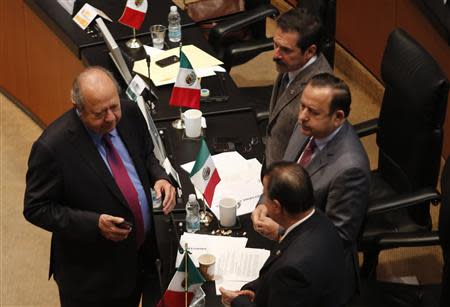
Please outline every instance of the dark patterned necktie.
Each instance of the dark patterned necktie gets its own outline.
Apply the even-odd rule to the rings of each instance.
[[[298,161],[298,165],[299,163],[302,167],[306,167],[310,162],[312,158],[313,153],[316,146],[314,139],[311,138]]]
[[[131,180],[127,170],[120,156],[111,141],[109,133],[103,136],[106,152],[106,157],[112,173],[116,183],[126,200],[134,216],[135,223],[137,247],[139,248],[142,244],[144,240],[144,227],[142,214],[137,191],[136,190]]]
[[[287,73],[284,73],[281,79],[280,79],[278,91],[278,97],[280,97],[282,95],[286,88],[289,82],[289,77]]]

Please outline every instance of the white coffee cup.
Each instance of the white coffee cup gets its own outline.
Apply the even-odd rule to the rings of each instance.
[[[224,198],[219,201],[219,204],[220,225],[224,227],[230,227],[235,225],[236,223],[237,208],[239,208],[239,205],[235,199],[231,198]]]
[[[201,134],[201,125],[202,113],[200,110],[194,109],[190,109],[186,111],[183,114],[185,129],[186,136],[192,138],[198,138]]]

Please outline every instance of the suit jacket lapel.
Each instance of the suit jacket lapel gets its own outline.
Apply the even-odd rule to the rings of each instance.
[[[73,110],[71,121],[73,123],[67,131],[68,141],[74,145],[74,147],[80,154],[85,163],[90,166],[93,170],[111,191],[121,202],[124,206],[128,207],[128,204],[120,191],[114,179],[101,156],[100,155],[95,145],[75,111]]]
[[[340,139],[346,135],[348,128],[348,123],[349,122],[345,121],[342,126],[340,130],[328,144],[315,156],[311,162],[306,168],[310,176],[312,176],[319,170],[327,165],[329,160],[335,153],[337,149],[336,146],[340,143]]]
[[[275,245],[275,246],[266,262],[264,264],[260,271],[260,276],[270,268],[283,254],[287,248],[291,245],[292,241],[296,239],[305,229],[310,222],[317,213],[316,211],[312,216],[301,224],[296,227],[288,233],[281,243]]]

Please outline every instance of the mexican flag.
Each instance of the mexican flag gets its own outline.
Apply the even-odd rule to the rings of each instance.
[[[180,46],[180,66],[177,78],[170,99],[169,104],[172,106],[176,106],[200,109],[200,80],[195,73],[193,69],[191,64],[186,56],[183,52]]]
[[[218,173],[211,156],[206,143],[204,139],[202,139],[199,153],[197,155],[195,163],[191,171],[190,176],[191,181],[196,188],[202,193],[209,207],[211,207],[215,189],[217,185],[221,180]]]
[[[139,29],[144,21],[147,10],[148,5],[147,4],[147,0],[127,0],[127,2],[123,13],[119,20],[119,22],[135,29]]]
[[[183,259],[171,281],[162,299],[158,303],[157,307],[185,307],[186,291],[187,293],[187,305],[189,306],[190,302],[191,302],[195,292],[205,281],[205,280],[192,261],[187,251],[186,250]],[[187,287],[185,283],[186,279],[186,272],[187,274]],[[185,270],[186,266],[187,261],[187,270]]]

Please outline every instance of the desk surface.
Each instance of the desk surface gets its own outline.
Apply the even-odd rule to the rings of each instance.
[[[28,5],[57,35],[77,57],[81,58],[81,49],[105,43],[103,39],[92,25],[87,28],[90,30],[83,30],[72,21],[72,16],[61,6],[54,0],[25,0]],[[129,39],[132,35],[132,29],[117,22],[125,8],[126,0],[76,0],[74,8],[75,15],[86,2],[90,4],[106,13],[113,21],[112,23],[107,22],[107,26],[114,37],[117,41]],[[161,24],[166,25],[170,6],[174,5],[171,1],[165,0],[153,0],[148,2],[148,8],[146,17],[140,30],[137,30],[137,36],[148,34],[150,25],[155,24]],[[179,9],[182,25],[191,24],[191,21],[185,12]]]
[[[227,73],[217,73],[217,76],[207,77],[202,79],[201,84],[202,88],[209,88],[211,96],[228,96],[229,100],[222,102],[206,102],[201,104],[201,112],[208,113],[227,112],[251,107],[250,102],[245,97]],[[122,88],[125,89],[125,83],[114,65],[113,61],[108,55],[108,50],[104,44],[99,46],[85,48],[81,51],[82,59],[86,65],[99,65],[112,71]],[[159,98],[159,102],[156,106],[156,113],[152,115],[155,121],[166,120],[172,120],[179,117],[179,108],[169,106],[168,102],[173,88],[173,83],[155,88],[154,89]],[[196,28],[183,29],[183,44],[193,44],[212,55],[215,55],[210,46],[203,36],[201,30]],[[127,48],[122,40],[119,45],[123,51],[124,57],[131,71],[133,59],[136,60],[144,58],[146,53],[133,51]],[[143,44],[150,44],[150,35],[146,35],[140,38]]]
[[[250,109],[226,113],[205,115],[207,127],[204,131],[204,136],[210,150],[213,143],[213,138],[222,136],[233,137],[237,139],[237,151],[247,159],[256,158],[262,162],[263,149],[254,111]],[[163,121],[155,123],[162,133],[163,141],[166,148],[167,154],[180,177],[183,188],[183,197],[177,204],[176,209],[184,209],[188,194],[194,193],[194,189],[186,172],[179,167],[179,165],[195,160],[200,144],[199,140],[194,140],[185,138],[182,130],[177,130],[171,127],[171,121]],[[162,215],[160,211],[155,217],[157,236],[163,267],[162,285],[166,288],[174,273],[174,266],[178,241],[177,237],[180,233],[177,221],[174,228],[168,217]],[[240,236],[245,232],[248,239],[248,247],[271,249],[272,242],[264,238],[254,231],[249,214],[240,217],[242,228],[233,232],[233,235]],[[203,287],[206,294],[206,306],[221,306],[220,296],[216,296],[214,282],[207,282]],[[210,233],[212,229],[217,229],[217,222],[213,223],[208,227],[203,226],[199,233]],[[176,220],[184,221],[184,213],[174,214]],[[258,143],[248,147],[252,138],[257,138]]]
[[[256,158],[261,162],[264,150],[258,129],[255,114],[252,109],[238,111],[226,113],[205,115],[207,126],[203,131],[204,137],[212,155],[216,154],[212,150],[213,138],[223,136],[236,138],[236,150],[246,159]],[[184,135],[184,130],[180,130],[174,129],[171,125],[171,121],[156,122],[157,127],[163,132],[162,137],[167,154],[173,165],[179,174],[183,190],[183,201],[176,207],[183,209],[189,193],[195,193],[188,175],[185,171],[181,169],[180,165],[195,160],[197,154],[200,146],[200,140],[187,139]],[[257,139],[257,143],[250,146],[251,138]]]

